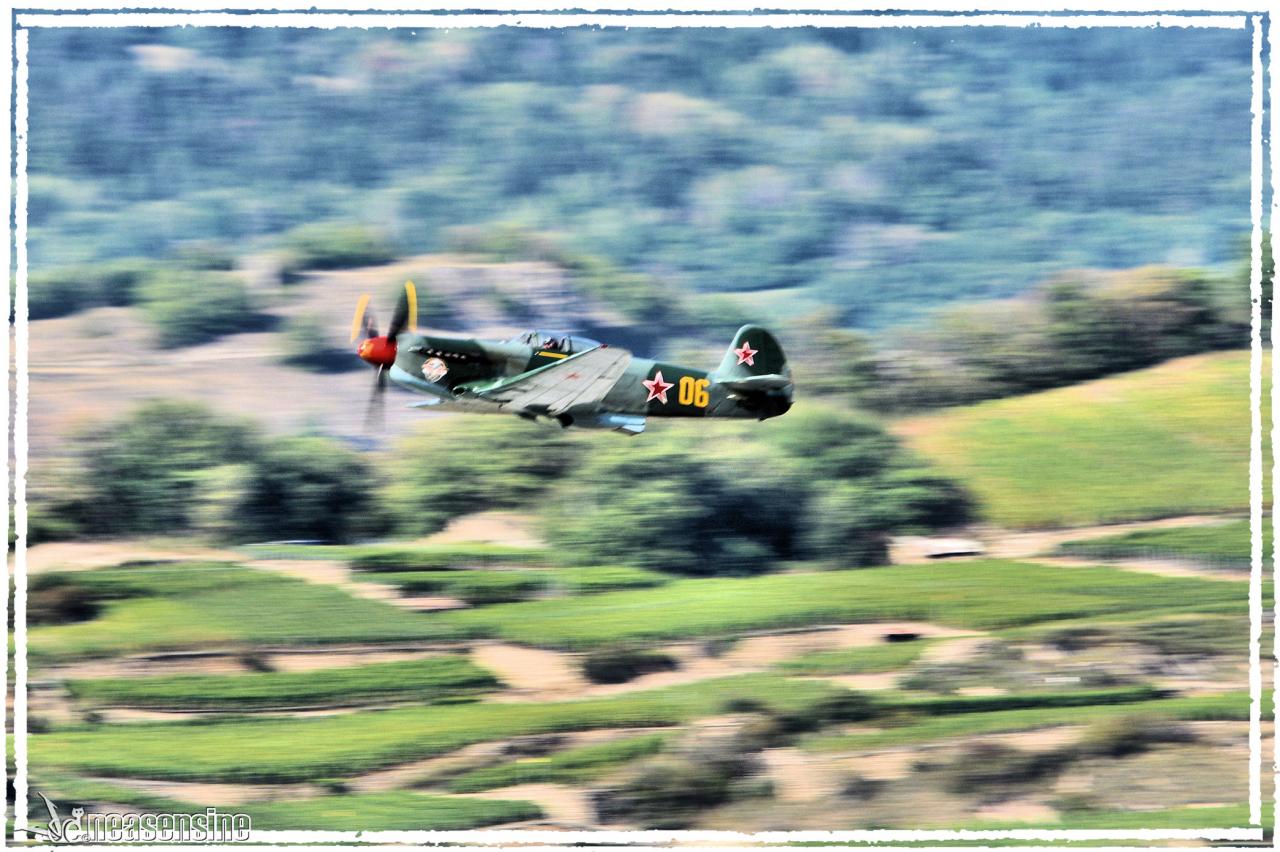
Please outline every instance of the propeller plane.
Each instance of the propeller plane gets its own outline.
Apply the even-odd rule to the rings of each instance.
[[[761,326],[747,325],[739,329],[717,368],[707,371],[634,356],[630,351],[576,335],[531,331],[500,341],[417,331],[417,297],[413,282],[407,282],[385,335],[379,335],[367,294],[360,297],[351,326],[352,343],[365,331],[356,354],[378,370],[369,412],[382,400],[388,380],[428,398],[412,407],[480,413],[507,413],[531,420],[550,420],[563,427],[607,429],[633,435],[643,432],[648,417],[701,417],[766,419],[784,414],[791,407],[794,387],[784,353],[773,335]]]

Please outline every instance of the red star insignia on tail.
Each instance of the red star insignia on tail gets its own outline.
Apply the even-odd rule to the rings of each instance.
[[[738,359],[738,365],[745,364],[749,366],[754,366],[754,355],[758,354],[758,350],[752,349],[749,342],[744,340],[741,349],[733,350]]]
[[[675,385],[665,381],[661,372],[659,370],[651,380],[643,380],[641,384],[647,388],[649,393],[646,403],[658,398],[662,404],[667,404],[667,391]]]

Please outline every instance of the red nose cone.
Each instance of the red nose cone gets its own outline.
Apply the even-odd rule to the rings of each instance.
[[[391,366],[395,362],[397,349],[395,343],[386,337],[372,337],[362,342],[357,349],[357,353],[361,359],[373,365],[383,367]]]

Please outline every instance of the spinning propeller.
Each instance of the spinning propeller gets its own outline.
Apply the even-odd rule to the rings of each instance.
[[[383,401],[386,387],[386,371],[396,360],[398,335],[405,330],[416,331],[417,309],[416,290],[412,281],[406,281],[405,287],[397,304],[385,336],[378,336],[376,319],[368,308],[370,297],[368,293],[360,295],[352,321],[350,341],[354,343],[363,328],[364,338],[357,347],[357,354],[363,360],[377,368],[375,383],[365,414],[365,427],[368,428],[376,410],[380,412],[379,402]]]

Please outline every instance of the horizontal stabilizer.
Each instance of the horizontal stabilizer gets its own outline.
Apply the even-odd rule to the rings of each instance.
[[[786,388],[792,383],[792,379],[788,376],[776,373],[772,373],[729,380],[721,380],[716,383],[735,391],[746,392],[761,392]]]

